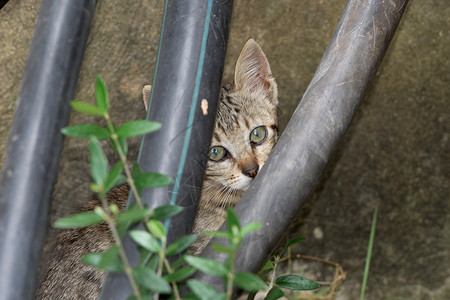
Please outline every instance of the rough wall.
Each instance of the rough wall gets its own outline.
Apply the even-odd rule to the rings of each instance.
[[[326,258],[340,263],[348,275],[339,299],[355,299],[359,296],[372,215],[375,205],[379,205],[378,224],[366,299],[450,299],[450,215],[449,194],[450,161],[449,157],[450,105],[450,62],[448,51],[450,44],[450,7],[445,0],[411,0],[384,61],[355,118],[314,194],[305,205],[291,235],[306,237],[293,251]],[[268,58],[279,86],[281,128],[285,126],[308,84],[334,30],[346,1],[299,0],[262,1],[235,1],[224,80],[231,81],[235,61],[242,46],[251,36],[260,43]],[[107,83],[112,101],[113,117],[119,123],[145,116],[139,94],[143,84],[151,82],[156,54],[164,1],[103,1],[99,1],[78,84],[76,99],[93,101],[95,74],[101,74]],[[0,11],[0,156],[2,160],[16,100],[39,6],[37,0],[18,0],[9,2]],[[89,177],[87,162],[87,142],[68,138],[65,143],[52,210],[52,219],[73,211],[88,199],[87,184]],[[96,118],[88,118],[73,112],[71,124],[95,122]],[[304,264],[311,275],[324,276],[319,270]],[[140,140],[136,139],[130,146],[135,158]],[[49,247],[53,242],[54,232],[50,230]]]

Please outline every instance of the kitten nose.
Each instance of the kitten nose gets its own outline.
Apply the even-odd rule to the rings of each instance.
[[[248,176],[249,177],[253,178],[257,175],[259,167],[259,165],[255,164],[246,168],[242,171],[244,175]]]

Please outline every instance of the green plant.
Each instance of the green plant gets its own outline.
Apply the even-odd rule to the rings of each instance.
[[[82,258],[83,262],[105,271],[114,272],[125,272],[133,290],[133,295],[130,299],[142,299],[151,294],[158,298],[159,293],[166,294],[172,293],[180,300],[177,283],[193,272],[193,268],[181,266],[175,269],[169,264],[168,257],[179,254],[195,241],[196,235],[188,235],[167,246],[166,230],[162,222],[166,219],[170,218],[181,212],[182,208],[177,206],[165,206],[154,209],[150,209],[143,203],[140,195],[143,188],[150,188],[166,186],[172,183],[172,179],[162,174],[143,172],[137,163],[130,169],[127,160],[127,138],[152,132],[161,128],[161,123],[143,120],[131,121],[118,127],[110,120],[108,93],[104,82],[101,77],[97,77],[95,93],[96,97],[96,105],[78,101],[72,101],[71,106],[76,110],[82,113],[104,117],[107,124],[106,128],[95,125],[79,125],[67,127],[62,130],[64,134],[69,136],[89,139],[89,158],[92,180],[89,188],[98,195],[102,205],[98,207],[92,212],[85,212],[73,215],[57,220],[53,225],[57,228],[72,228],[89,226],[102,222],[106,222],[114,239],[114,245],[102,253],[89,253]],[[130,207],[127,211],[121,212],[115,204],[109,205],[104,196],[114,187],[125,182],[129,184],[136,199],[136,204]],[[141,260],[139,265],[132,267],[129,263],[121,240],[127,232],[132,239],[137,243],[141,252]],[[99,142],[103,139],[108,139],[120,161],[110,169],[107,159]],[[144,229],[132,229],[141,223]]]
[[[62,132],[67,136],[89,139],[89,159],[92,181],[89,188],[97,194],[101,204],[92,211],[71,215],[56,221],[53,226],[60,229],[85,227],[103,222],[107,223],[115,243],[103,253],[88,253],[82,258],[83,262],[103,271],[125,273],[134,293],[127,299],[158,299],[160,294],[171,294],[174,299],[181,299],[179,285],[185,281],[191,292],[183,298],[188,299],[231,299],[234,287],[237,286],[253,294],[257,291],[270,289],[266,299],[277,299],[284,294],[279,287],[291,289],[312,289],[318,287],[316,283],[295,275],[281,276],[275,279],[276,266],[284,252],[293,244],[302,239],[295,239],[289,242],[279,255],[273,255],[273,261],[269,260],[263,271],[271,269],[273,273],[272,279],[265,282],[255,275],[248,272],[236,272],[235,267],[236,254],[245,235],[261,227],[260,223],[252,223],[242,227],[238,218],[230,207],[227,211],[227,230],[223,232],[205,232],[211,236],[228,240],[228,245],[213,244],[213,250],[228,254],[228,260],[223,264],[210,259],[186,255],[171,264],[168,258],[183,253],[196,239],[196,235],[183,236],[171,244],[167,245],[167,233],[163,222],[181,212],[182,207],[169,205],[151,209],[141,201],[141,189],[167,186],[173,182],[171,178],[161,174],[143,172],[136,162],[131,169],[126,156],[128,151],[127,138],[153,132],[162,127],[160,123],[143,120],[132,121],[117,127],[110,119],[108,93],[104,82],[99,75],[96,81],[96,105],[80,101],[71,101],[71,107],[82,113],[103,117],[106,122],[106,127],[94,125],[77,125],[63,128]],[[105,196],[113,187],[128,182],[137,202],[122,213],[116,205],[108,203]],[[226,293],[218,292],[208,284],[194,279],[187,279],[197,270],[215,276],[222,276],[226,287]],[[135,243],[141,255],[139,265],[131,266],[122,244],[122,239],[127,233]],[[120,160],[111,169],[99,140],[108,140]]]
[[[234,285],[236,285],[245,290],[252,291],[264,290],[268,286],[257,276],[248,272],[235,272],[235,260],[237,251],[239,248],[245,235],[261,227],[261,223],[250,223],[242,228],[238,218],[231,208],[228,208],[226,221],[227,225],[227,232],[205,232],[205,234],[215,237],[227,239],[229,245],[213,244],[212,246],[213,250],[227,254],[228,258],[224,265],[210,259],[191,256],[185,256],[185,261],[200,271],[215,276],[222,276],[226,284],[226,293],[220,293],[214,290],[214,288],[205,283],[192,279],[186,282],[196,296],[201,299],[231,299]]]
[[[268,289],[269,289],[267,296],[266,295],[265,300],[273,300],[278,299],[284,296],[285,294],[282,288],[292,290],[312,290],[316,289],[320,287],[317,283],[311,280],[298,275],[287,275],[277,276],[276,274],[278,265],[286,251],[294,244],[305,239],[300,237],[291,240],[284,246],[280,252],[274,253],[271,257],[266,263],[259,273],[259,276],[269,283]],[[248,299],[251,300],[255,297],[255,293],[250,293]],[[271,273],[270,279],[266,276]]]
[[[377,218],[378,212],[378,205],[377,205],[374,212],[372,222],[370,235],[367,253],[366,256],[366,260],[364,272],[363,279],[360,296],[360,300],[364,299],[365,290],[366,290],[369,273],[370,263],[372,252],[374,242],[376,225]]]
[[[194,273],[196,269],[217,275],[224,275],[228,283],[227,299],[231,298],[231,288],[236,280],[245,284],[244,288],[257,289],[265,288],[265,284],[257,276],[247,273],[234,273],[233,261],[238,247],[244,235],[260,226],[255,223],[241,229],[237,218],[231,210],[228,217],[229,231],[225,233],[209,233],[213,235],[226,236],[230,238],[230,247],[215,247],[220,251],[229,251],[231,260],[225,265],[206,259],[187,255],[170,265],[168,257],[178,255],[189,247],[196,239],[196,235],[189,235],[182,237],[171,244],[167,246],[166,229],[162,222],[180,213],[183,208],[176,206],[165,206],[151,209],[142,203],[141,194],[142,189],[166,186],[172,183],[172,179],[162,174],[143,172],[136,163],[130,168],[127,159],[127,138],[152,132],[161,128],[161,123],[143,120],[132,121],[117,127],[110,119],[108,94],[104,81],[98,75],[96,83],[96,105],[78,101],[71,101],[71,107],[82,113],[103,117],[106,122],[106,128],[95,125],[77,125],[64,128],[62,132],[68,136],[89,139],[89,158],[92,180],[89,188],[97,194],[102,204],[92,211],[75,214],[58,220],[52,225],[57,228],[79,228],[106,222],[114,239],[114,245],[102,253],[89,253],[82,258],[83,262],[101,270],[112,272],[125,272],[134,293],[129,299],[146,299],[152,296],[155,300],[162,294],[173,294],[175,299],[181,299],[178,284]],[[112,188],[125,182],[129,184],[137,202],[126,211],[120,212],[116,205],[108,203],[105,196]],[[136,266],[131,266],[123,247],[122,239],[126,233],[136,242],[141,254],[140,263]],[[186,282],[193,292],[195,298],[205,299],[205,295],[210,295],[214,292],[205,284],[191,279]],[[109,139],[110,143],[120,160],[111,169],[99,141]],[[138,224],[144,224],[140,229],[135,229]]]

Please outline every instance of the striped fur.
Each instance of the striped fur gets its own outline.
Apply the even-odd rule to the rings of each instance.
[[[236,64],[234,85],[228,84],[222,88],[217,111],[216,120],[211,146],[223,146],[229,154],[227,158],[218,162],[209,160],[207,164],[200,202],[194,224],[193,232],[199,234],[199,238],[189,250],[194,254],[199,254],[211,238],[200,234],[204,231],[216,231],[224,221],[226,216],[226,206],[235,206],[249,186],[253,179],[244,172],[248,166],[257,166],[257,171],[263,167],[273,147],[277,141],[277,85],[271,73],[268,61],[258,44],[252,38],[245,45]],[[255,145],[250,142],[250,135],[252,130],[260,126],[267,126],[267,135],[265,141],[259,145]]]
[[[223,146],[228,150],[229,156],[220,162],[208,161],[201,197],[193,231],[200,234],[206,230],[217,230],[225,219],[225,208],[236,204],[247,189],[257,171],[262,168],[277,140],[277,87],[266,58],[258,44],[253,40],[249,40],[244,47],[236,65],[234,84],[225,85],[222,89],[211,146]],[[106,224],[99,224],[87,228],[67,230],[58,234],[58,240],[42,279],[41,284],[35,296],[35,300],[46,299],[84,299],[93,300],[98,298],[106,273],[97,271],[81,262],[81,257],[88,252],[103,252],[111,246],[113,241]],[[116,203],[122,211],[128,199],[129,185],[123,185],[113,189],[107,196],[109,203]],[[267,138],[259,145],[251,144],[249,139],[251,131],[258,126],[267,126]],[[198,255],[210,240],[201,234],[196,242],[191,246],[190,251]],[[83,211],[91,210],[100,203],[97,199],[90,202],[84,207]],[[150,85],[143,89],[144,99],[149,99]],[[244,174],[249,165],[253,168],[251,177]]]

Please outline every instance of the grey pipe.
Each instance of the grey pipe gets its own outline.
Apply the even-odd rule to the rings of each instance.
[[[69,112],[69,102],[73,97],[85,47],[97,0],[81,0],[77,1],[67,0],[43,0],[41,6],[34,34],[10,133],[0,184],[0,299],[11,300],[32,299],[37,281],[39,262],[48,222],[48,215],[53,188],[56,178],[63,139],[60,129],[68,124]]]
[[[201,190],[209,147],[214,125],[215,113],[218,100],[225,57],[233,0],[214,0],[192,1],[166,0],[159,48],[156,63],[148,119],[162,123],[162,129],[147,136],[143,140],[139,156],[139,163],[144,171],[162,173],[175,179],[175,183],[168,187],[144,190],[142,194],[143,200],[151,207],[174,204],[184,207],[183,212],[167,222],[169,244],[192,231],[192,226]],[[131,288],[124,273],[109,273],[102,289],[101,299],[124,299],[132,293]],[[139,254],[134,243],[125,236],[124,245],[131,264],[139,262]],[[203,112],[201,105],[203,98],[208,104],[208,113]]]
[[[407,4],[407,0],[378,1],[350,0],[346,6],[336,30],[315,74],[299,105],[267,162],[235,209],[243,225],[253,222],[262,222],[263,228],[247,236],[237,256],[236,263],[237,271],[258,272],[292,222],[297,215],[304,200],[311,194],[339,141],[347,129],[368,85],[374,76],[379,66],[397,27]],[[198,273],[194,277],[223,290],[222,279]],[[227,259],[225,255],[213,251],[209,246],[201,255],[223,262]],[[223,243],[219,238],[212,243]]]

